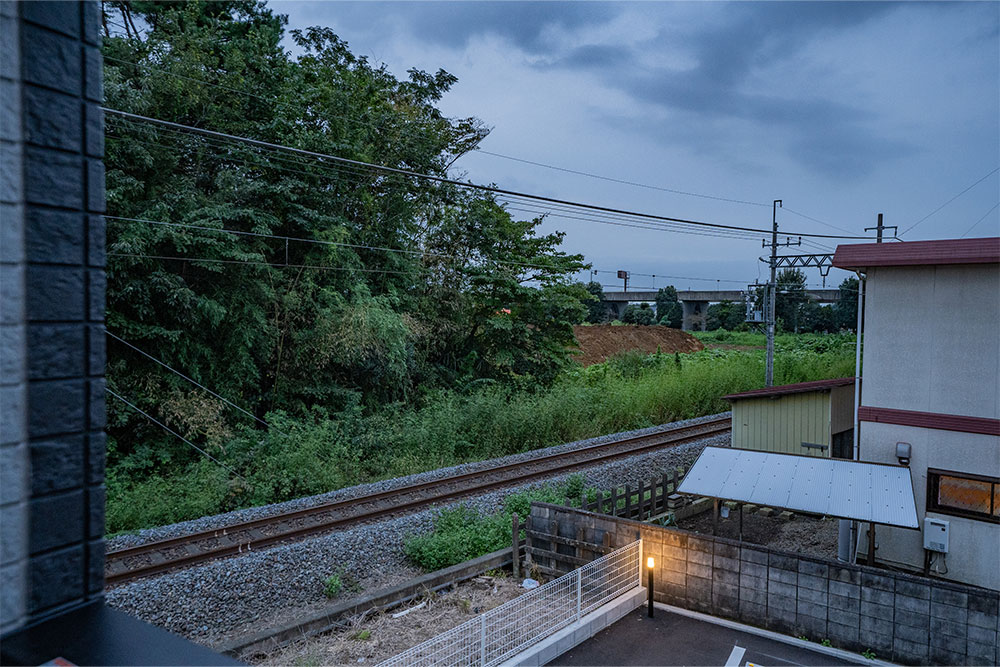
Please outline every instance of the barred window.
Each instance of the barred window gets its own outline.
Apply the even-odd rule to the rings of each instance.
[[[1000,523],[1000,479],[983,476],[930,469],[928,475],[927,511],[929,511]]]

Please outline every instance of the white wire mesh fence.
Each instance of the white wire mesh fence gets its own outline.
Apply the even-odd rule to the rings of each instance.
[[[380,663],[379,667],[407,666],[462,667],[495,665],[513,656],[577,620],[616,597],[640,585],[640,542],[636,541],[522,595],[440,635]]]

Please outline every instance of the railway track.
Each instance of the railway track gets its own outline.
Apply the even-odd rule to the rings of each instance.
[[[137,579],[314,535],[352,524],[409,513],[426,506],[525,482],[669,446],[676,446],[730,431],[730,419],[726,417],[648,435],[632,437],[583,447],[572,451],[543,455],[517,463],[500,465],[476,471],[323,504],[212,530],[204,531],[107,552],[105,563],[105,582],[109,587]]]

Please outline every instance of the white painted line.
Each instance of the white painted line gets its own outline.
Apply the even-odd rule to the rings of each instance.
[[[863,665],[886,667],[895,667],[895,663],[888,662],[876,659],[872,660],[853,652],[833,647],[826,647],[822,645],[764,629],[669,605],[655,601],[654,608],[725,627],[774,640],[780,642]]]
[[[741,647],[734,645],[734,646],[725,664],[725,667],[737,667],[741,664],[742,658],[746,650],[745,647]]]

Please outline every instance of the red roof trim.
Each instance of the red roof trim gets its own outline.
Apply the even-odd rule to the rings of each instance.
[[[972,239],[956,239],[908,242],[889,242],[878,244],[864,244],[838,245],[833,260],[833,266],[844,269],[863,269],[868,267],[1000,263],[1000,237]]]
[[[859,410],[859,420],[867,422],[885,423],[923,428],[989,435],[1000,436],[1000,420],[995,419],[946,414],[862,406]]]
[[[731,400],[736,399],[786,395],[786,394],[805,393],[816,391],[828,390],[834,387],[853,385],[855,380],[853,377],[849,377],[792,384],[769,387],[727,395],[722,398]]]

